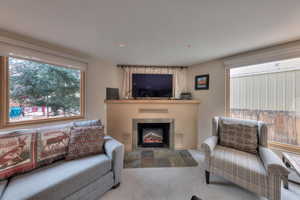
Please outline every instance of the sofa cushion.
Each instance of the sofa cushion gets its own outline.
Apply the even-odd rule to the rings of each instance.
[[[103,152],[104,136],[104,131],[102,127],[97,126],[91,127],[75,127],[71,129],[71,136],[68,148],[68,152],[66,158],[68,160],[76,159],[78,158],[87,156],[101,153]]]
[[[268,190],[268,175],[266,170],[261,160],[257,155],[241,151],[231,148],[226,147],[219,145],[217,145],[214,150],[213,154],[211,156],[211,169],[213,173],[216,173],[243,187],[245,187],[252,191],[259,191],[260,194],[266,194]]]
[[[63,125],[59,126],[53,126],[47,127],[40,129],[38,129],[37,142],[37,162],[38,166],[41,166],[49,164],[57,160],[64,158],[67,153],[67,148],[69,143],[70,135],[70,128],[66,125]]]
[[[113,169],[111,161],[105,154],[101,154],[71,161],[60,161],[45,167],[37,169],[29,173],[18,176],[12,178],[3,196],[2,200],[22,199],[37,200],[50,200],[55,199],[57,200],[62,199],[75,192],[101,177]]]
[[[110,172],[106,174],[100,178],[93,182],[87,186],[73,193],[63,200],[100,200],[103,194],[114,186],[114,174],[111,170]]]
[[[26,131],[10,132],[0,135],[0,180],[3,180],[11,176],[16,174],[21,173],[32,170],[36,167],[35,149],[36,143],[36,131],[32,130]]]
[[[220,121],[220,130],[219,135],[220,141],[220,145],[237,149],[243,151],[256,154],[258,153],[258,127],[257,123],[252,124],[250,123],[241,122],[241,120],[227,119],[223,119],[221,120]]]
[[[73,123],[75,127],[81,127],[96,126],[102,126],[102,124],[101,120],[85,120],[83,121],[78,121]]]
[[[6,180],[2,180],[4,181],[0,181],[0,200],[6,188],[8,181]]]

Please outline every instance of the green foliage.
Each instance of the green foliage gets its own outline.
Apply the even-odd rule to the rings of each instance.
[[[9,61],[9,69],[10,77],[9,81],[10,89],[10,98],[14,101],[22,105],[31,106],[46,106],[51,108],[55,115],[58,115],[58,110],[62,110],[66,113],[78,113],[80,106],[80,71],[78,70],[64,68],[42,63],[25,60],[10,58]]]

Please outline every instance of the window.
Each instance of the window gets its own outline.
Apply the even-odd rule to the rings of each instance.
[[[266,122],[268,125],[268,138],[271,145],[285,148],[289,150],[299,150],[300,140],[300,57],[299,59],[281,60],[281,61],[230,69],[230,116],[233,117],[247,119],[252,119]]]
[[[2,89],[1,116],[2,126],[10,126],[29,123],[36,123],[69,119],[81,118],[84,114],[84,72],[77,69],[73,69],[44,63],[40,62],[12,57],[1,57],[2,63],[1,80]]]

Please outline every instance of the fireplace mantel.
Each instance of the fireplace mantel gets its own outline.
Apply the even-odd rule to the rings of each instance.
[[[109,100],[105,101],[106,105],[107,123],[107,134],[122,142],[125,146],[126,151],[131,151],[136,150],[136,143],[134,122],[138,120],[144,120],[148,121],[160,119],[163,120],[172,120],[174,128],[173,129],[172,144],[170,144],[170,148],[175,149],[197,149],[198,133],[198,110],[200,101],[196,100],[171,100],[141,99],[139,100],[127,99],[125,100]]]

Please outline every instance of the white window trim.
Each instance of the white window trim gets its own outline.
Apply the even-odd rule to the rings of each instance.
[[[12,39],[6,37],[0,36],[0,56],[12,56],[31,60],[50,64],[60,66],[78,69],[82,71],[86,71],[88,66],[87,60],[80,58],[61,52],[56,51],[43,47],[31,44],[23,41]]]
[[[270,62],[274,62],[274,61],[290,59],[300,57],[300,41],[294,41],[296,42],[291,42],[284,44],[252,51],[250,52],[240,54],[223,59],[226,68],[232,68],[246,66],[260,64]]]

